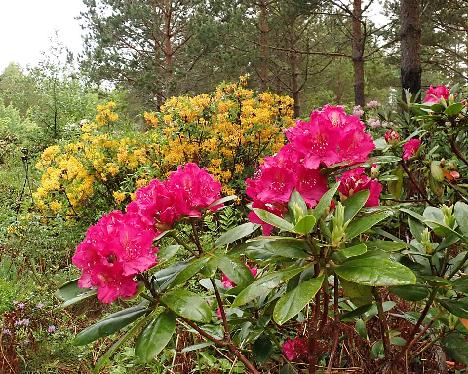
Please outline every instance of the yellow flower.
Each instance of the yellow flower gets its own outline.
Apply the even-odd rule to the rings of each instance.
[[[125,192],[115,191],[114,190],[113,195],[114,199],[116,203],[116,204],[120,204],[124,201],[126,197],[126,193]]]

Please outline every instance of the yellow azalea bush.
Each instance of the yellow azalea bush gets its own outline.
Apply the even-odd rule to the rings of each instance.
[[[158,112],[145,112],[143,117],[148,126],[143,133],[137,130],[125,131],[119,129],[119,116],[115,111],[116,105],[113,101],[98,106],[95,121],[81,124],[80,138],[70,143],[54,145],[44,150],[36,166],[42,172],[40,184],[33,196],[36,205],[44,215],[60,215],[71,216],[78,215],[88,207],[106,210],[112,205],[118,207],[133,198],[133,190],[146,185],[153,177],[164,177],[179,165],[189,162],[195,162],[209,170],[222,183],[225,194],[242,193],[245,178],[251,174],[261,158],[276,152],[284,143],[283,129],[293,125],[293,103],[290,97],[267,93],[258,94],[246,88],[247,82],[244,76],[238,83],[221,83],[212,94],[175,97],[168,99]]]
[[[237,83],[221,83],[212,95],[204,94],[191,97],[187,96],[172,97],[164,103],[159,113],[145,113],[144,117],[147,123],[159,130],[160,138],[161,166],[166,170],[171,170],[177,165],[189,162],[194,162],[208,169],[223,185],[223,193],[230,194],[243,190],[243,181],[253,170],[261,157],[275,153],[284,143],[283,129],[293,125],[293,100],[289,97],[266,92],[258,94],[247,88],[247,77],[243,76]]]

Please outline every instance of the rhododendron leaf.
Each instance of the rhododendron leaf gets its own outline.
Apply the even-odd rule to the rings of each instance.
[[[278,256],[290,258],[306,258],[310,255],[306,252],[309,250],[309,246],[305,240],[285,237],[269,237],[264,239],[255,239],[247,242],[247,246],[245,252],[250,258],[265,260],[275,256]]]
[[[254,278],[250,270],[243,262],[238,259],[227,256],[223,256],[219,258],[218,265],[219,269],[231,280],[235,283],[237,287],[244,287],[252,282]]]
[[[415,219],[411,217],[408,217],[408,225],[411,233],[416,240],[420,242],[422,239],[422,234],[424,230],[425,226],[421,223]]]
[[[102,367],[108,363],[110,359],[118,349],[130,339],[137,333],[138,333],[143,326],[148,323],[148,321],[153,317],[148,316],[143,318],[135,324],[124,334],[116,341],[112,345],[99,359],[96,363],[93,369],[93,374],[99,374]]]
[[[365,305],[371,304],[373,300],[372,293],[372,288],[369,286],[347,281],[343,279],[340,279],[340,283],[342,287],[345,296],[347,296],[355,305],[359,307]]]
[[[315,216],[311,215],[307,215],[305,216],[304,216],[298,221],[294,227],[294,232],[304,235],[308,234],[312,231],[315,226],[316,222],[316,220]]]
[[[350,240],[371,228],[376,224],[392,215],[392,211],[382,211],[380,212],[374,213],[352,221],[347,227],[345,231],[347,241]]]
[[[282,218],[274,214],[262,209],[255,208],[253,209],[256,214],[261,220],[282,230],[286,231],[293,232],[293,225],[289,222]]]
[[[164,311],[150,322],[141,333],[136,341],[135,350],[136,356],[143,362],[150,362],[164,349],[171,339],[176,329],[176,318],[175,314],[169,311]]]
[[[297,223],[302,217],[306,216],[308,212],[306,203],[302,197],[299,192],[295,191],[291,194],[291,197],[288,203],[288,208],[294,219],[294,222]]]
[[[320,289],[324,280],[324,275],[315,278],[301,282],[297,287],[283,295],[276,304],[273,313],[273,318],[280,326],[295,316],[305,308],[305,307],[313,298]]]
[[[464,298],[453,300],[439,300],[440,304],[452,314],[458,317],[463,318],[468,318],[468,297],[464,297]]]
[[[147,310],[146,306],[139,305],[134,307],[129,308],[110,315],[93,325],[80,332],[73,341],[73,345],[84,345],[92,342],[100,338],[113,334],[145,314]]]
[[[462,233],[467,237],[468,237],[468,205],[460,201],[459,201],[455,203],[453,214],[455,218],[457,223],[459,226]]]
[[[181,271],[189,265],[185,262],[180,262],[158,271],[151,275],[151,281],[154,286],[158,291],[162,291],[168,287],[175,276]]]
[[[461,239],[465,239],[464,236],[451,228],[445,225],[435,221],[429,220],[425,220],[424,223],[431,228],[432,228],[435,233],[440,236],[445,237],[453,237],[451,236],[457,237]]]
[[[317,220],[321,218],[324,214],[330,207],[331,202],[340,184],[339,182],[335,182],[331,187],[322,197],[316,206],[313,211],[313,213]]]
[[[210,307],[204,298],[190,291],[183,289],[179,289],[168,292],[160,299],[167,307],[180,316],[187,319],[199,322],[210,322],[212,317],[212,312]]]
[[[441,340],[443,346],[450,356],[451,357],[458,362],[464,365],[468,365],[468,343],[465,335],[460,333],[455,332],[451,332]]]
[[[375,258],[352,259],[336,267],[335,271],[338,276],[348,281],[370,286],[387,286],[413,284],[416,282],[416,278],[413,272],[408,268],[394,261],[386,259],[374,257]]]
[[[415,285],[397,286],[389,287],[389,291],[395,294],[399,297],[405,300],[410,301],[417,301],[424,300],[429,294],[428,287],[422,284],[413,284]]]
[[[367,312],[372,308],[373,304],[366,304],[361,306],[360,306],[355,309],[345,313],[341,315],[341,316],[340,320],[345,322],[350,321],[351,321],[356,318],[361,316]]]
[[[452,282],[452,285],[455,290],[462,293],[468,294],[468,276],[464,276]]]
[[[370,195],[370,191],[367,189],[358,192],[354,194],[342,202],[342,203],[345,208],[344,218],[345,222],[352,219],[365,205]]]
[[[379,249],[383,250],[387,252],[396,252],[408,247],[407,243],[401,242],[396,242],[381,240],[372,240],[374,241],[369,241],[365,242],[366,245],[368,250],[372,250]]]
[[[355,328],[358,333],[361,337],[362,338],[367,340],[368,338],[368,334],[365,321],[364,320],[359,318],[356,322],[355,324]]]
[[[234,195],[229,195],[231,196],[226,196],[215,201],[207,207],[208,209],[219,206],[227,202],[232,201],[238,199],[238,196]]]
[[[247,303],[255,299],[260,296],[265,296],[274,289],[280,284],[287,281],[304,270],[304,267],[297,267],[292,269],[281,271],[274,272],[257,279],[240,293],[233,302],[232,307],[238,307]]]
[[[345,248],[339,250],[335,253],[338,257],[339,258],[345,260],[349,258],[361,255],[367,252],[367,248],[366,244],[362,243],[357,245]]]
[[[256,339],[252,347],[252,352],[255,358],[256,362],[260,363],[260,364],[266,361],[270,356],[274,349],[274,346],[271,340],[266,334],[262,334],[259,338]]]
[[[249,222],[242,224],[233,228],[229,230],[223,234],[216,240],[215,245],[218,247],[233,243],[234,242],[252,234],[254,232],[260,227],[260,225]]]
[[[378,156],[370,158],[366,165],[372,166],[372,164],[381,164],[392,163],[396,163],[401,161],[401,158],[399,157],[388,155],[384,155],[382,156]]]
[[[176,244],[177,245],[170,245],[160,248],[157,254],[158,256],[159,263],[166,261],[170,259],[176,255],[176,253],[184,246],[180,245]]]
[[[66,301],[62,304],[61,303],[60,308],[66,308],[77,303],[96,295],[97,294],[97,290],[89,290],[89,291],[82,293],[75,297]]]
[[[55,296],[62,300],[62,301],[66,301],[75,298],[80,295],[90,291],[92,290],[88,288],[80,288],[78,285],[78,279],[77,279],[64,283],[55,293]]]
[[[462,103],[453,103],[446,108],[444,112],[447,116],[456,116],[460,113],[464,106]]]
[[[405,213],[406,213],[417,220],[423,223],[425,218],[421,215],[411,210],[404,208],[400,208],[400,212],[401,211]]]
[[[203,258],[198,258],[191,261],[188,264],[184,269],[180,271],[170,283],[171,287],[185,282],[196,274],[199,273],[210,259],[210,257],[201,257]]]

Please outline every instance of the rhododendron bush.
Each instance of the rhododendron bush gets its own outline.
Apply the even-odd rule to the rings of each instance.
[[[431,351],[435,344],[441,345],[453,360],[467,363],[466,320],[468,313],[467,265],[468,213],[466,185],[460,183],[468,165],[459,144],[466,141],[467,107],[452,90],[431,87],[422,104],[405,102],[410,121],[406,127],[384,125],[371,131],[357,114],[348,114],[343,107],[327,105],[285,130],[287,141],[275,154],[260,161],[257,169],[245,182],[249,208],[248,221],[225,232],[219,232],[211,225],[236,196],[222,197],[222,185],[210,171],[194,163],[183,164],[165,178],[155,179],[136,191],[135,198],[121,211],[112,211],[90,228],[73,256],[73,263],[82,271],[79,280],[66,284],[61,292],[66,306],[95,295],[103,303],[116,302],[127,307],[80,332],[75,338],[75,344],[84,345],[119,331],[120,338],[97,363],[97,370],[104,366],[117,349],[134,338],[135,353],[139,360],[151,361],[167,346],[179,348],[174,342],[183,331],[193,334],[195,341],[191,349],[209,349],[213,346],[252,373],[303,370],[313,374],[321,367],[331,374],[335,368],[359,368],[372,372],[405,372]],[[435,133],[448,139],[443,149],[433,148]],[[381,121],[397,121],[383,113]]]

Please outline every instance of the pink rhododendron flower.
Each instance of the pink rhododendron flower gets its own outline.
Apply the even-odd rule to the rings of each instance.
[[[436,87],[435,88],[431,85],[428,90],[427,90],[424,98],[423,103],[430,104],[434,104],[439,102],[441,98],[448,99],[450,94],[450,91],[448,87],[444,85],[440,85]]]
[[[297,359],[297,358],[306,356],[308,352],[307,342],[305,338],[299,338],[297,337],[293,339],[289,339],[283,343],[282,347],[282,351],[285,357],[290,361]]]
[[[342,196],[346,197],[350,197],[355,193],[362,190],[368,189],[370,193],[369,197],[366,203],[367,207],[375,206],[379,206],[379,199],[382,189],[382,185],[376,179],[372,179],[365,174],[363,168],[355,168],[357,169],[350,170],[344,173],[339,180],[340,184],[338,190]]]
[[[407,160],[411,158],[418,150],[421,144],[421,140],[416,138],[413,138],[406,142],[403,146],[403,160]]]
[[[139,215],[132,213],[123,213],[119,211],[114,211],[102,217],[95,225],[88,229],[85,239],[77,247],[71,262],[83,271],[78,283],[79,286],[88,288],[97,287],[99,300],[105,303],[109,303],[120,297],[131,297],[137,292],[137,283],[134,279],[135,275],[145,271],[154,266],[157,262],[156,255],[157,248],[152,246],[156,233],[143,223]]]
[[[393,130],[387,130],[384,135],[385,141],[389,144],[394,144],[400,141],[400,136],[398,132],[392,129]]]
[[[221,281],[222,283],[224,288],[232,288],[236,286],[236,284],[224,274],[223,273],[221,277]],[[253,277],[255,278],[257,274],[257,269],[256,267],[252,267],[247,264],[246,265],[249,269]]]
[[[309,208],[315,207],[320,199],[323,195],[328,189],[328,185],[326,176],[322,175],[319,169],[308,169],[299,165],[296,172],[297,176],[296,189],[302,197],[306,203]]]

